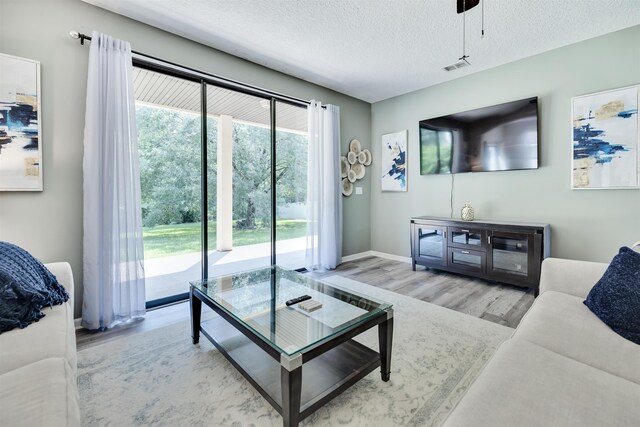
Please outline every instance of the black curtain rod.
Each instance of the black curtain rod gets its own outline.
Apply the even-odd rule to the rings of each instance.
[[[215,83],[221,84],[230,89],[246,88],[251,90],[256,95],[261,95],[275,98],[279,101],[300,105],[308,106],[311,102],[306,100],[281,94],[250,85],[208,73],[168,61],[146,54],[132,50],[132,54],[165,64],[194,73],[209,77]],[[91,41],[92,37],[76,31],[70,31],[69,35],[73,38],[79,39],[81,45],[85,45],[85,40]],[[321,107],[326,110],[326,105]]]
[[[84,41],[87,40],[91,41],[92,39],[92,37],[86,35],[81,33],[78,33],[76,39],[77,37],[80,41],[80,45],[84,45]],[[71,33],[72,37],[73,37],[73,32]]]

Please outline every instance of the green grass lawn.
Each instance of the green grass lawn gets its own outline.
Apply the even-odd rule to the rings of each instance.
[[[166,225],[151,227],[145,227],[143,231],[145,254],[146,259],[172,255],[177,255],[192,252],[197,252],[201,250],[200,239],[200,223],[189,223],[185,224]],[[233,230],[233,246],[240,246],[270,242],[270,228],[264,227],[251,230]],[[281,220],[277,222],[277,240],[291,239],[306,236],[306,220]],[[215,249],[216,229],[216,223],[209,223],[208,236],[209,234],[210,249]]]

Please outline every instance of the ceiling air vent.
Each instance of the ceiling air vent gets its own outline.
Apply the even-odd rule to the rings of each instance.
[[[465,61],[460,61],[460,62],[444,67],[443,69],[448,72],[470,65]]]

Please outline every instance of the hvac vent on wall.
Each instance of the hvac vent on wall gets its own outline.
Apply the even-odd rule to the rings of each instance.
[[[447,66],[443,68],[446,71],[452,71],[470,65],[468,62],[464,61],[460,61],[460,62]]]

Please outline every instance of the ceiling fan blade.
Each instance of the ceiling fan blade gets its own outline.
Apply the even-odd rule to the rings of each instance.
[[[480,0],[457,0],[457,12],[458,14],[463,13],[465,8],[466,8],[466,12],[479,4]]]

